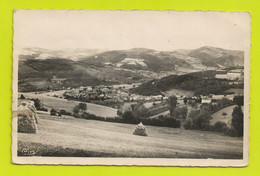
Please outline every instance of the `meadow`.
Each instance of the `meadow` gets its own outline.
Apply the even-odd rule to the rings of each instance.
[[[212,114],[212,118],[213,118],[210,122],[211,125],[213,125],[217,122],[219,121],[222,122],[226,123],[229,128],[231,127],[232,113],[235,106],[236,108],[236,105],[231,105],[233,106],[224,107],[226,108],[221,109],[218,111]],[[243,111],[243,107],[242,105],[242,109]]]
[[[63,157],[67,156],[82,157],[113,157],[156,158],[203,158],[226,159],[242,159],[243,155],[243,138],[224,136],[220,134],[211,132],[191,130],[188,130],[164,127],[146,126],[147,128],[148,136],[146,137],[133,135],[136,124],[128,124],[107,122],[92,120],[77,119],[69,116],[65,116],[59,117],[55,116],[51,116],[47,113],[43,112],[37,112],[39,121],[38,126],[38,133],[34,134],[18,133],[18,156],[58,156]],[[24,153],[24,149],[32,151],[36,151],[32,154]]]
[[[56,97],[48,96],[48,93],[36,94],[32,92],[28,92],[30,93],[21,93],[27,98],[37,98],[42,101],[43,106],[48,108],[51,109],[59,110],[63,109],[67,111],[67,112],[73,112],[73,108],[81,102],[77,101],[69,100],[65,99]],[[87,112],[93,114],[97,116],[106,117],[112,117],[112,118],[117,116],[117,110],[109,107],[95,104],[91,103],[86,103],[87,105]]]

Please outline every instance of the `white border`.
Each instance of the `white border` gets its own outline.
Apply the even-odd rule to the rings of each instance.
[[[63,165],[120,165],[133,166],[131,165],[140,166],[201,166],[230,167],[244,167],[248,165],[249,153],[249,113],[250,103],[249,105],[250,97],[250,34],[248,37],[249,46],[245,49],[244,54],[244,120],[244,129],[243,152],[243,159],[232,160],[228,159],[180,159],[158,158],[112,158],[76,157],[17,157],[17,119],[14,112],[16,112],[17,108],[18,98],[18,51],[16,50],[15,39],[16,37],[14,29],[13,44],[13,88],[12,86],[13,94],[13,104],[12,108],[13,112],[12,131],[12,162],[16,164],[34,164]],[[16,27],[15,14],[16,10],[14,10],[14,22],[13,29],[17,28]],[[239,13],[237,12],[218,12],[221,13]],[[246,12],[238,12],[241,13],[247,13],[251,18],[250,13]],[[193,13],[197,13],[202,11],[193,11]],[[63,10],[66,11],[74,11],[72,10]],[[180,12],[188,12],[186,11],[177,11]],[[51,10],[43,10],[47,12]]]

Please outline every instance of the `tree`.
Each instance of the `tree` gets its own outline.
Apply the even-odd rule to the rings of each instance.
[[[123,118],[125,122],[132,123],[133,123],[135,119],[132,113],[132,111],[125,111],[122,116],[122,118]]]
[[[185,120],[186,119],[188,111],[187,106],[182,107],[176,108],[175,107],[174,113],[174,117],[178,118],[176,119]]]
[[[183,126],[185,129],[192,129],[192,123],[193,123],[191,118],[187,118],[184,123]]]
[[[226,132],[228,129],[227,124],[224,122],[219,121],[215,123],[213,127],[215,131],[220,132]]]
[[[87,104],[85,103],[79,103],[79,110],[83,110],[84,113],[87,109]]]
[[[22,94],[21,93],[20,99],[25,99],[25,96]]]
[[[226,112],[223,112],[222,115],[223,116],[225,117],[227,114]]]
[[[230,100],[227,99],[227,98],[223,98],[219,100],[217,104],[218,104],[219,107],[224,107],[230,104]]]
[[[232,114],[232,118],[231,123],[234,128],[237,132],[238,137],[239,136],[243,136],[243,130],[244,126],[243,122],[244,124],[243,113],[241,107],[242,106],[236,106],[233,110]]]
[[[149,116],[149,112],[147,108],[145,107],[143,103],[140,102],[136,104],[132,112],[133,116],[137,119],[143,119]]]
[[[73,109],[73,113],[76,114],[78,114],[80,110],[78,105],[76,105]]]
[[[133,111],[136,105],[137,104],[131,104],[130,106],[132,111]]]
[[[173,95],[168,98],[168,103],[170,114],[170,116],[173,116],[174,109],[176,108],[177,104],[177,97]]]
[[[34,105],[37,110],[42,108],[42,104],[40,100],[37,98],[33,99],[31,99],[34,103]]]
[[[51,109],[50,114],[50,115],[55,116],[56,116],[57,111],[53,109]]]
[[[244,96],[234,96],[233,101],[236,105],[241,106],[243,106],[244,102]]]
[[[117,111],[117,115],[122,116],[123,114],[123,112],[122,111],[118,109]]]
[[[202,100],[201,96],[198,96],[195,100],[196,103],[201,103],[202,101]]]
[[[206,111],[202,110],[200,110],[198,114],[193,118],[192,123],[193,121],[192,127],[195,129],[203,130],[207,130],[210,126],[210,121],[212,118],[210,114]]]
[[[186,97],[183,99],[185,105],[186,104],[187,104],[188,99]]]
[[[193,119],[196,117],[199,112],[200,111],[195,110],[191,110],[189,113],[188,118]]]

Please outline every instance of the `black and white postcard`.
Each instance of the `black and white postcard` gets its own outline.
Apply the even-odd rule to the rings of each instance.
[[[246,12],[188,11],[161,11],[85,10],[22,10],[14,10],[13,63],[13,103],[12,162],[18,164],[54,164],[77,165],[127,165],[170,166],[226,166],[240,167],[248,165],[249,150],[249,110],[250,68],[250,14]]]

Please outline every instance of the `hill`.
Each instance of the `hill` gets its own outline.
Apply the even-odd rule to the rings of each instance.
[[[208,66],[214,67],[227,66],[227,67],[240,65],[241,66],[242,66],[245,64],[243,63],[244,59],[243,52],[241,51],[231,50],[227,50],[220,48],[218,48],[206,46],[191,51],[188,55],[188,56],[199,59],[203,65]]]
[[[37,98],[42,101],[44,107],[50,109],[54,109],[58,111],[64,109],[68,112],[74,113],[73,112],[73,108],[81,102],[70,100],[69,101],[67,100],[62,98],[58,98],[50,96],[49,97],[47,93],[40,94],[28,93],[23,93],[24,96],[29,99],[36,98]],[[99,116],[109,118],[113,118],[117,116],[117,111],[116,109],[105,106],[95,104],[91,103],[87,103],[87,108],[86,112]]]
[[[109,51],[98,54],[92,56],[79,59],[82,63],[89,64],[95,64],[106,63],[108,62],[112,64],[123,66],[125,67],[126,65],[120,63],[126,58],[133,58],[138,59],[143,61],[146,67],[140,67],[140,65],[134,67],[130,63],[132,69],[145,69],[157,72],[182,69],[201,70],[205,69],[209,67],[218,68],[226,66],[236,66],[238,65],[243,66],[243,61],[244,57],[243,55],[243,51],[229,50],[225,50],[225,49],[206,46],[200,48],[192,50],[187,50],[165,51],[158,51],[149,49],[141,48],[135,48],[128,50],[121,50]]]
[[[205,70],[212,70],[228,66],[243,65],[243,52],[205,46],[194,50],[159,51],[143,48],[135,48],[128,50],[118,50],[108,51],[76,49],[58,50],[50,50],[38,48],[28,48],[19,55],[19,87],[20,91],[28,91],[51,88],[70,87],[75,87],[83,85],[116,84],[140,82],[146,82],[155,79],[159,79],[167,76],[176,74],[177,75]],[[50,81],[54,75],[59,78],[65,78],[65,81],[61,82],[58,84]]]
[[[107,85],[111,84],[132,83],[143,79],[147,79],[146,75],[141,75],[133,71],[129,70],[115,69],[111,67],[102,66],[87,64],[83,64],[79,62],[68,59],[62,58],[52,58],[40,60],[38,59],[30,59],[34,56],[29,56],[24,60],[25,56],[21,56],[24,58],[19,61],[18,81],[19,87],[19,91],[34,91],[50,89],[58,89],[64,87],[73,87],[86,86],[88,85],[93,86],[102,84]],[[64,78],[65,80],[59,83],[51,81],[54,76],[58,78]]]
[[[221,109],[218,111],[212,114],[212,118],[213,118],[210,122],[211,125],[213,125],[217,122],[219,121],[222,122],[226,123],[229,128],[231,127],[232,113],[235,106],[236,108],[236,105],[231,105],[233,106],[224,107],[226,108]]]
[[[167,76],[161,79],[155,79],[142,84],[139,87],[133,88],[129,91],[136,94],[145,95],[154,95],[165,94],[163,93],[172,89],[178,89],[190,91],[194,91],[195,95],[199,95],[218,94],[223,92],[233,87],[243,87],[243,84],[233,85],[229,85],[227,80],[216,79],[214,74],[218,73],[217,71],[209,70],[210,71],[205,71],[190,73],[182,75],[173,75]],[[208,79],[203,79],[206,77]]]
[[[175,129],[164,127],[147,126],[148,137],[137,136],[132,134],[136,125],[132,124],[127,124],[78,119],[69,116],[63,117],[54,117],[47,114],[38,114],[38,118],[39,122],[38,127],[38,133],[34,134],[18,133],[18,156],[27,156],[22,151],[23,148],[29,148],[30,150],[37,151],[34,156],[59,156],[63,157],[67,156],[82,157],[117,157],[148,158],[192,158],[237,159],[241,159],[243,156],[243,142],[242,138],[237,138],[225,136],[210,132],[179,129]]]

